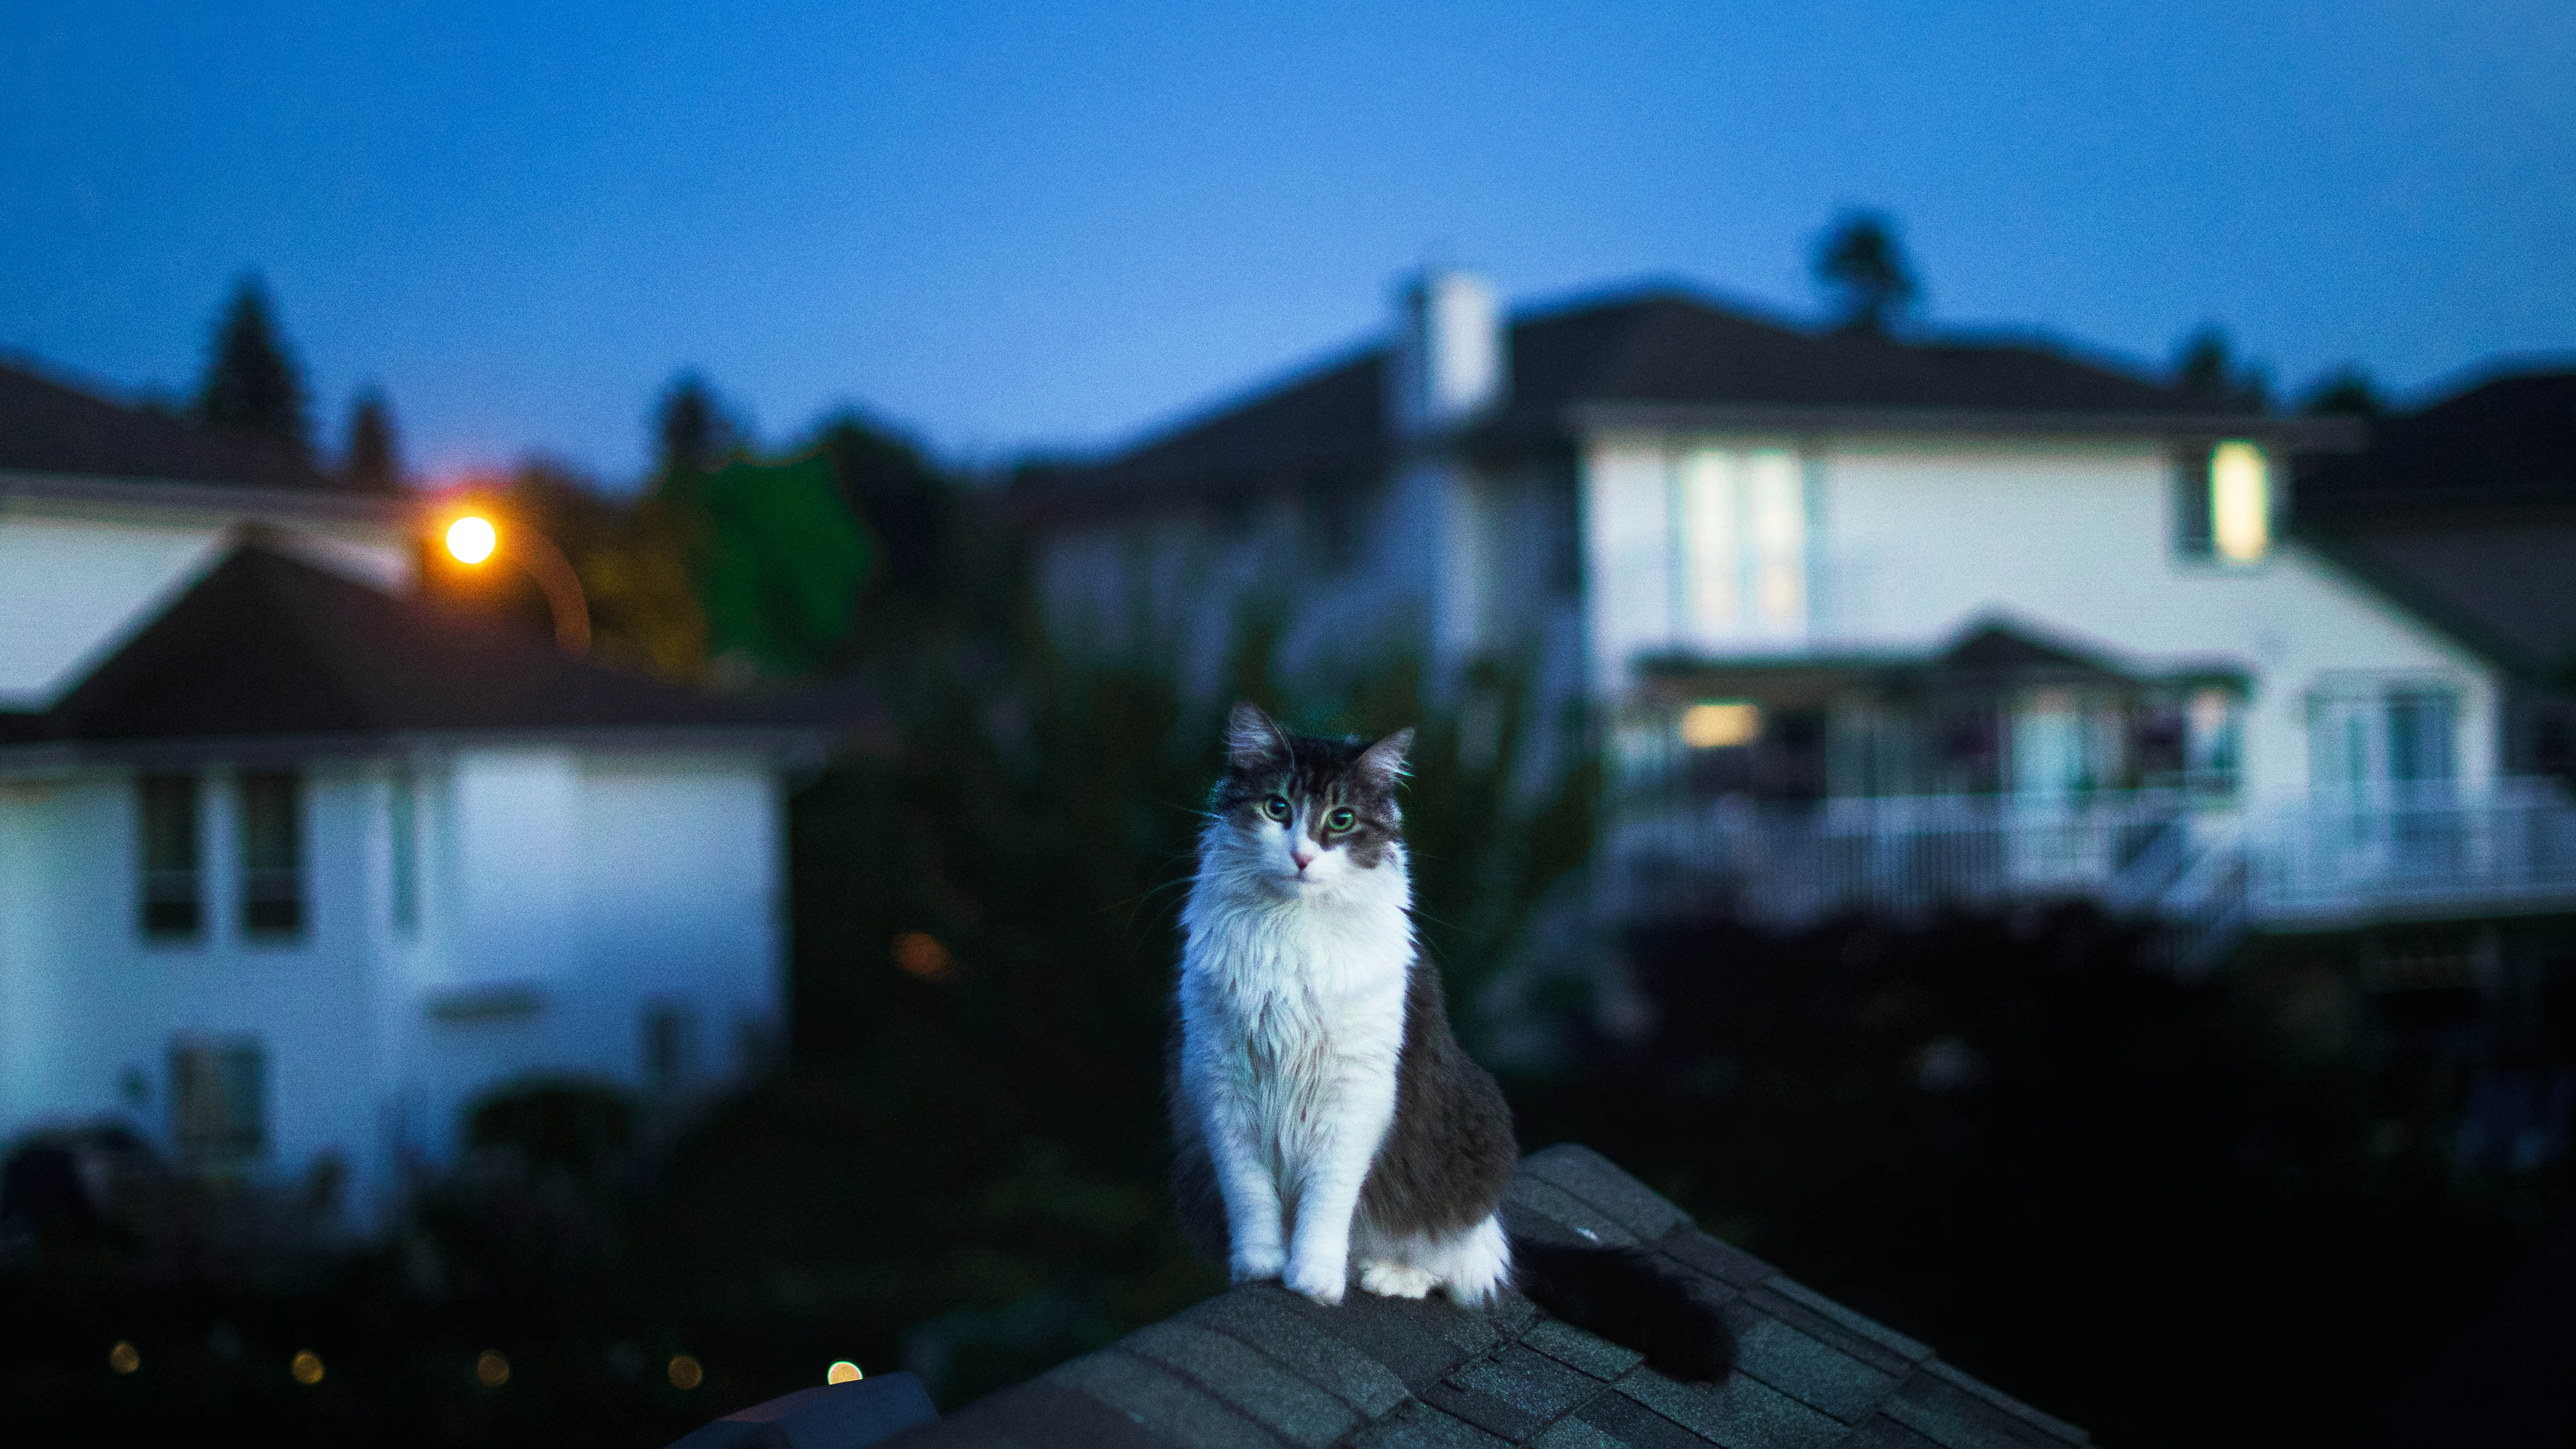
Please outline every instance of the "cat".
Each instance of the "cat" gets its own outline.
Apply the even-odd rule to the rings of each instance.
[[[1466,1055],[1450,1030],[1438,971],[1416,947],[1397,789],[1414,735],[1408,728],[1373,743],[1288,734],[1252,704],[1237,704],[1228,721],[1226,765],[1212,793],[1187,904],[1169,1072],[1176,1148],[1174,1194],[1187,1235],[1238,1282],[1273,1279],[1323,1305],[1342,1303],[1355,1267],[1360,1289],[1382,1296],[1420,1298],[1436,1291],[1476,1308],[1514,1282],[1558,1315],[1639,1349],[1665,1371],[1707,1380],[1724,1376],[1734,1348],[1717,1314],[1637,1252],[1512,1241],[1498,1211],[1519,1159],[1509,1109],[1494,1079]]]

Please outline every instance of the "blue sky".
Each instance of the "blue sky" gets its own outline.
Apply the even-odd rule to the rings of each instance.
[[[123,388],[191,386],[217,306],[245,268],[265,273],[335,442],[351,390],[370,379],[389,389],[415,466],[443,474],[545,450],[620,480],[642,467],[650,401],[676,368],[697,365],[777,443],[835,404],[858,404],[965,461],[1118,441],[1372,332],[1399,273],[1432,258],[1486,272],[1518,304],[1668,277],[1793,316],[1814,311],[1806,252],[1837,210],[1865,204],[1898,218],[1941,327],[2041,329],[2138,361],[2161,361],[2195,324],[2218,321],[2291,388],[2346,360],[2417,392],[2496,356],[2576,350],[2576,8],[2561,1],[2275,5],[2129,0],[2063,6],[1515,4],[1226,7],[1212,4],[157,6],[0,4],[0,349]]]

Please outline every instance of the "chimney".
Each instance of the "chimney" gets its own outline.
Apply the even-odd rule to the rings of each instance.
[[[1509,378],[1506,333],[1490,283],[1461,271],[1426,272],[1403,289],[1394,343],[1390,351],[1389,417],[1399,438],[1417,439],[1445,434],[1477,419],[1504,400]]]

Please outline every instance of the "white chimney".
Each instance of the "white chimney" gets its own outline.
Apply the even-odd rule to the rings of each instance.
[[[1448,432],[1468,423],[1503,401],[1509,374],[1506,337],[1492,286],[1481,278],[1461,272],[1429,272],[1403,288],[1391,360],[1389,396],[1391,420],[1399,437],[1418,438]]]

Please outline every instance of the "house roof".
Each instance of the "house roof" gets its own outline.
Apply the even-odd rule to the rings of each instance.
[[[2088,1442],[2086,1434],[1962,1374],[1923,1345],[1836,1304],[1691,1224],[1689,1217],[1592,1152],[1569,1144],[1527,1157],[1504,1210],[1514,1235],[1642,1248],[1718,1305],[1739,1340],[1739,1368],[1717,1388],[1674,1380],[1642,1365],[1639,1355],[1548,1316],[1510,1291],[1489,1311],[1355,1293],[1341,1307],[1323,1308],[1274,1284],[1244,1285],[1037,1378],[883,1442],[908,1449],[967,1444],[1044,1449],[1293,1449],[1532,1445],[1821,1449],[1832,1444],[1897,1449],[2045,1449]]]
[[[150,741],[377,736],[419,732],[764,729],[796,730],[764,706],[709,696],[586,662],[501,627],[380,591],[268,546],[249,542],[234,550],[44,713],[0,715],[0,744],[111,745]]]
[[[0,472],[226,485],[297,492],[364,494],[368,492],[325,473],[296,451],[256,435],[203,428],[176,417],[127,407],[15,365],[0,364]]]
[[[1815,431],[1866,428],[2087,432],[2240,432],[2250,427],[2321,437],[2349,430],[2221,410],[2115,365],[2040,339],[1907,340],[1793,328],[1681,290],[1660,289],[1523,315],[1509,325],[1509,396],[1483,431],[1488,440],[1525,440],[1620,424]],[[1379,464],[1393,447],[1385,409],[1384,346],[1331,361],[1254,392],[1101,462],[1031,470],[1023,479],[1020,501],[1040,513],[1280,476],[1313,476]]]
[[[2576,371],[2507,373],[2377,428],[2368,451],[2328,462],[2300,479],[2294,493],[2298,531],[2345,566],[2488,657],[2527,678],[2576,688],[2576,593],[2565,582],[2576,575]]]
[[[2363,524],[2444,517],[2491,517],[2534,510],[2564,514],[2576,510],[2576,369],[2516,371],[2494,376],[2416,412],[2379,422],[2365,451],[2321,462],[2299,479],[2294,500],[2300,522],[2313,525]]]

